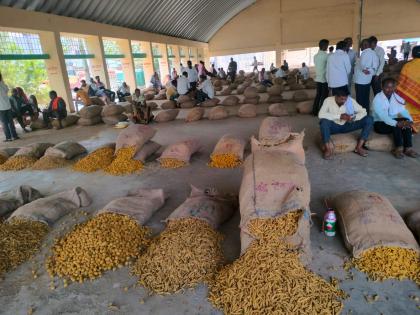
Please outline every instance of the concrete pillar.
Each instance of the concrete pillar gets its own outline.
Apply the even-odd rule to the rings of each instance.
[[[131,88],[133,93],[135,87],[136,87],[135,73],[134,62],[132,56],[132,50],[130,41],[126,39],[116,39],[116,41],[119,47],[121,52],[124,56],[125,57],[121,59],[123,74],[124,72],[124,79],[127,84]]]
[[[280,67],[283,63],[284,57],[284,52],[280,43],[276,43],[276,67]]]
[[[180,63],[182,63],[185,68],[187,66],[187,62],[189,59],[188,52],[188,48],[185,46],[178,46],[179,50],[178,48],[180,59]]]
[[[189,47],[188,50],[189,59],[191,60],[193,65],[198,64],[199,61],[197,55],[197,49],[193,47]]]
[[[143,65],[143,69],[145,77],[145,83],[146,87],[150,85],[150,80],[155,71],[154,69],[152,53],[151,44],[150,42],[141,42],[142,44],[143,50],[146,55],[146,58],[144,58]]]
[[[161,57],[159,60],[159,64],[161,75],[161,81],[167,75],[171,73],[169,71],[168,56],[166,44],[159,44],[159,48],[161,56]]]
[[[169,58],[169,55],[168,57],[168,61],[169,63],[169,59],[171,60],[172,66],[172,68],[171,67],[169,67],[170,73],[172,73],[172,69],[173,68],[175,68],[178,72],[179,70],[179,66],[180,62],[179,51],[178,46],[172,45],[167,45],[167,49],[168,48],[170,47],[172,51],[172,58]],[[181,75],[181,73],[178,73],[178,75]],[[166,50],[169,51],[169,49]]]
[[[109,88],[110,86],[110,82],[105,58],[104,57],[104,49],[102,39],[102,37],[94,36],[86,36],[86,42],[89,53],[94,54],[94,58],[89,60],[91,67],[90,72],[91,70],[91,76],[94,77],[99,76],[104,84]]]
[[[50,85],[52,89],[56,91],[59,96],[63,98],[67,105],[67,110],[74,113],[75,109],[70,88],[69,80],[66,67],[63,50],[61,45],[60,34],[59,32],[40,32],[39,34],[41,43],[44,53],[49,54],[50,58],[45,60],[46,69]]]

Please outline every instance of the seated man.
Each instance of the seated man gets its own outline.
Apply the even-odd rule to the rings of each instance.
[[[76,101],[80,101],[82,102],[84,106],[89,106],[93,104],[92,100],[91,99],[86,91],[77,87],[75,87],[73,91],[76,93]]]
[[[106,95],[110,100],[112,102],[116,101],[115,100],[115,92],[112,91],[106,88],[104,83],[101,81],[99,76],[97,76],[95,77],[96,81],[96,84],[98,88],[104,91]]]
[[[51,100],[47,109],[43,111],[43,119],[45,123],[48,127],[50,129],[52,128],[51,123],[51,119],[58,119],[59,125],[59,129],[63,128],[61,122],[67,115],[66,103],[64,101],[61,97],[58,97],[56,91],[50,91],[49,94],[50,100]]]
[[[177,90],[177,80],[173,80],[168,84],[166,86],[166,98],[173,101],[177,99],[178,95]]]
[[[99,87],[98,85],[92,77],[90,80],[89,93],[87,94],[91,97],[96,96],[100,98],[105,104],[105,105],[109,104],[109,99],[104,89]]]
[[[374,98],[373,105],[374,131],[380,134],[393,134],[395,148],[393,151],[394,156],[399,159],[403,158],[404,154],[409,157],[417,158],[418,154],[412,149],[412,130],[413,120],[405,106],[405,101],[399,95],[395,93],[396,85],[396,81],[390,77],[382,81],[382,92],[378,93]]]
[[[309,69],[303,61],[302,66],[301,70],[300,68],[299,71],[300,75],[302,79],[303,80],[307,80],[309,77],[310,73]]]
[[[178,77],[177,82],[177,93],[180,95],[185,95],[189,93],[191,89],[190,88],[190,84],[188,78],[188,72],[184,71],[180,77]]]
[[[127,82],[123,82],[121,86],[119,87],[117,92],[118,98],[120,102],[124,101],[126,96],[130,96],[131,95],[130,91],[130,87],[125,83]]]
[[[198,103],[204,102],[206,99],[210,99],[214,98],[214,88],[210,80],[207,80],[207,76],[205,75],[201,75],[200,78],[199,86],[198,86],[196,94],[196,98]]]
[[[147,107],[146,101],[143,94],[142,95],[140,89],[136,88],[132,97],[133,119],[132,119],[134,123],[142,123],[146,124],[150,123],[153,119],[154,117],[151,113],[151,109],[148,105]]]
[[[329,136],[333,134],[348,133],[360,129],[362,129],[361,135],[354,151],[361,156],[366,157],[367,153],[363,148],[364,143],[368,138],[370,132],[373,126],[373,120],[371,116],[367,116],[366,110],[353,99],[349,97],[349,93],[347,89],[336,89],[336,95],[326,98],[320,110],[319,114],[321,134],[323,143],[324,158],[328,160],[333,159],[334,150],[334,146]]]
[[[19,93],[18,89],[14,88],[12,90],[12,94],[10,98],[10,102],[12,109],[12,117],[17,119],[18,122],[21,127],[25,132],[29,132],[25,127],[24,119],[23,118],[25,114],[26,114],[30,115],[31,119],[34,119],[34,112],[31,105],[29,103],[25,103],[25,100],[19,94]]]

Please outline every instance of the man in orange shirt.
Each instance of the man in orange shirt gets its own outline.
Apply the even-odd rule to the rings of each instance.
[[[51,100],[47,109],[43,111],[43,119],[48,128],[52,128],[51,123],[51,119],[57,119],[59,123],[59,129],[63,128],[61,122],[61,120],[67,117],[67,113],[66,104],[62,98],[57,95],[56,91],[50,91],[49,94],[50,100]]]
[[[76,101],[80,100],[84,105],[85,106],[89,106],[93,104],[93,103],[88,94],[86,91],[75,86],[74,91],[76,94]]]

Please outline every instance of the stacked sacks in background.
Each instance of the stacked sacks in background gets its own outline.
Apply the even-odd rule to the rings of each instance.
[[[157,93],[159,94],[155,95],[154,100],[165,100],[166,98],[166,89],[164,89],[166,88],[162,89]]]
[[[97,124],[102,122],[102,118],[101,115],[103,108],[103,106],[95,105],[90,105],[92,106],[84,107],[79,111],[80,119],[78,120],[78,124],[84,126],[88,126]]]
[[[233,89],[232,90],[231,86],[227,86],[226,88],[221,91],[220,95],[225,96],[230,95],[232,93]]]
[[[269,96],[267,102],[270,103],[278,103],[282,101],[282,95],[283,89],[284,91],[283,85],[278,84],[274,84],[274,85],[268,88],[267,91],[267,92]]]
[[[289,114],[287,108],[281,103],[272,103],[268,108],[269,115],[272,116],[278,117],[283,116],[288,116]]]
[[[214,90],[217,91],[222,91],[223,87],[223,82],[221,80],[217,79],[213,80],[215,81],[211,80],[213,81]]]
[[[256,105],[252,104],[244,104],[240,106],[238,110],[238,117],[245,118],[252,118],[257,116],[257,109]]]
[[[220,103],[220,99],[216,97],[213,97],[215,98],[205,100],[205,101],[200,104],[201,107],[213,107]]]
[[[306,89],[316,89],[317,87],[317,85],[313,78],[307,78],[309,79],[305,80],[304,85]]]
[[[161,109],[165,110],[170,109],[175,109],[177,104],[176,103],[176,102],[172,100],[168,100],[164,102],[161,105]]]
[[[153,87],[149,87],[149,88],[142,89],[144,90],[142,91],[146,101],[151,100],[153,100],[157,92]]]
[[[216,106],[209,111],[208,118],[210,120],[219,120],[227,118],[229,115],[227,111],[224,106]]]
[[[243,162],[245,146],[246,144],[244,140],[240,138],[236,137],[232,135],[224,135],[217,143],[210,157],[210,161],[208,165],[215,168],[234,168],[240,166]]]
[[[190,122],[197,121],[202,119],[205,111],[204,108],[200,107],[195,107],[189,111],[185,120],[186,122]]]
[[[186,95],[182,95],[178,97],[177,101],[179,105],[180,108],[191,108],[195,106],[196,104],[195,100],[193,100],[187,93]]]
[[[77,123],[80,117],[78,115],[70,114],[65,117],[65,118],[61,120],[61,127],[58,119],[53,119],[51,122],[51,124],[55,129],[64,128],[74,125]]]
[[[112,105],[107,105],[103,107],[101,114],[102,119],[106,125],[114,125],[122,121],[126,121],[128,117],[124,114],[125,108],[122,106],[115,104],[110,104]]]
[[[267,91],[267,87],[259,83],[256,85],[257,91],[259,93],[265,93]]]
[[[71,162],[71,160],[87,152],[86,148],[80,144],[76,142],[70,141],[63,141],[53,146],[48,148],[45,152],[44,156],[39,159],[32,167],[32,169],[37,170],[43,170],[59,168],[68,166]]]
[[[192,155],[197,152],[200,148],[200,142],[196,139],[190,139],[182,141],[172,144],[165,148],[160,157],[159,160],[160,163],[163,168],[178,168],[183,167],[188,165],[190,161]]]
[[[0,170],[5,171],[13,171],[25,169],[33,166],[37,160],[41,158],[45,153],[48,148],[54,146],[53,144],[49,143],[34,143],[23,147],[18,150],[2,164],[0,166]]]
[[[248,86],[244,91],[244,97],[245,95],[244,103],[249,104],[253,104],[255,105],[259,103],[260,96],[258,95],[258,91],[256,87]]]
[[[238,105],[239,101],[240,101],[238,97],[233,95],[231,96],[229,96],[224,99],[221,104],[225,106],[234,106]]]
[[[179,109],[170,109],[166,110],[163,110],[161,111],[155,116],[154,121],[159,123],[164,122],[175,120],[179,113]]]

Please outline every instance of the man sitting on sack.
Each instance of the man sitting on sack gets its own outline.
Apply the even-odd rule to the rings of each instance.
[[[324,159],[330,160],[333,158],[334,150],[334,146],[331,140],[331,134],[337,134],[348,133],[357,130],[362,129],[361,135],[354,151],[357,154],[363,157],[367,157],[367,153],[363,147],[373,127],[373,118],[367,115],[367,110],[357,103],[353,98],[349,97],[349,93],[347,87],[344,88],[335,90],[335,96],[333,96],[326,98],[321,108],[318,116],[320,120],[320,127],[323,144],[323,155]]]

